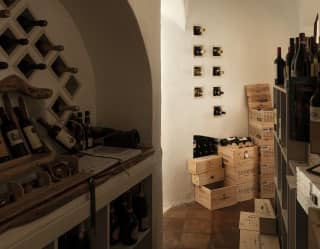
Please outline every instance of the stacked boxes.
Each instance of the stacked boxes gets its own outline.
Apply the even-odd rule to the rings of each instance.
[[[237,194],[237,201],[240,202],[248,200],[255,198],[257,194],[258,176],[258,146],[253,146],[240,148],[237,146],[219,146],[218,151],[223,159],[223,165],[225,169],[225,186],[236,186]]]
[[[188,170],[192,177],[192,181],[195,186],[195,199],[197,202],[210,210],[214,210],[226,207],[231,206],[237,203],[237,190],[236,186],[224,186],[225,174],[225,170],[222,163],[222,156],[214,155],[210,156],[192,159],[188,161]]]
[[[260,198],[274,198],[275,187],[274,180],[274,111],[272,107],[270,90],[270,86],[267,84],[257,84],[255,85],[250,85],[246,86],[246,93],[248,102],[249,110],[249,135],[253,140],[255,144],[259,145],[259,182]],[[252,104],[252,99],[254,99],[256,103]]]

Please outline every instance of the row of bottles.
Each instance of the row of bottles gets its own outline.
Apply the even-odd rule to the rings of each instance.
[[[150,225],[148,210],[147,200],[145,195],[143,183],[140,183],[138,192],[134,196],[134,191],[130,190],[121,196],[110,204],[110,245],[114,245],[120,242],[127,246],[136,244],[138,240],[139,232],[144,232],[148,230]]]
[[[0,162],[3,162],[25,156],[29,154],[29,150],[34,154],[48,152],[46,147],[40,138],[27,112],[26,108],[21,108],[23,107],[19,106],[13,108],[18,124],[15,121],[13,116],[8,114],[3,107],[0,107],[1,130],[0,139]]]
[[[84,121],[82,112],[78,112],[77,115],[73,112],[70,119],[68,122],[67,127],[65,127],[61,124],[50,124],[45,120],[43,118],[39,118],[38,121],[47,131],[49,136],[69,152],[74,153],[90,148],[94,147],[92,130],[90,116],[90,111],[86,111]]]
[[[229,137],[220,140],[220,145],[223,146],[227,146],[231,145],[233,146],[237,146],[241,148],[244,147],[248,147],[253,146],[253,143],[251,138],[249,137]]]

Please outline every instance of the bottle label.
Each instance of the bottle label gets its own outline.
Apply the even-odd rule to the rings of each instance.
[[[68,133],[68,132],[63,129],[61,129],[61,130],[56,137],[56,139],[66,147],[66,148],[71,149],[76,145],[76,140],[69,134]]]
[[[18,130],[17,129],[13,129],[15,130],[12,130],[8,132],[7,131],[7,135],[10,145],[13,146],[20,144],[23,144],[24,142]]]
[[[315,122],[320,122],[320,107],[315,107],[311,106],[310,109],[310,121]]]
[[[24,132],[33,150],[35,150],[41,148],[43,145],[38,135],[35,130],[35,128],[31,125],[24,128],[23,129]]]
[[[0,135],[0,158],[6,157],[10,156],[9,155],[6,144],[5,145],[4,140],[1,134]]]

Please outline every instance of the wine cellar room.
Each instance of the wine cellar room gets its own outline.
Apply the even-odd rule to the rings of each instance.
[[[229,0],[225,1],[213,0],[0,0],[0,249],[239,249],[320,249],[320,47],[320,3],[315,0]]]

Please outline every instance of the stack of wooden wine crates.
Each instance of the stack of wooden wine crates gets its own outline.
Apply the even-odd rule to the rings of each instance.
[[[249,135],[253,140],[255,144],[259,146],[259,184],[260,198],[274,198],[275,189],[274,176],[275,171],[274,162],[274,110],[272,106],[272,102],[270,88],[269,84],[246,85],[246,93],[249,110]]]

